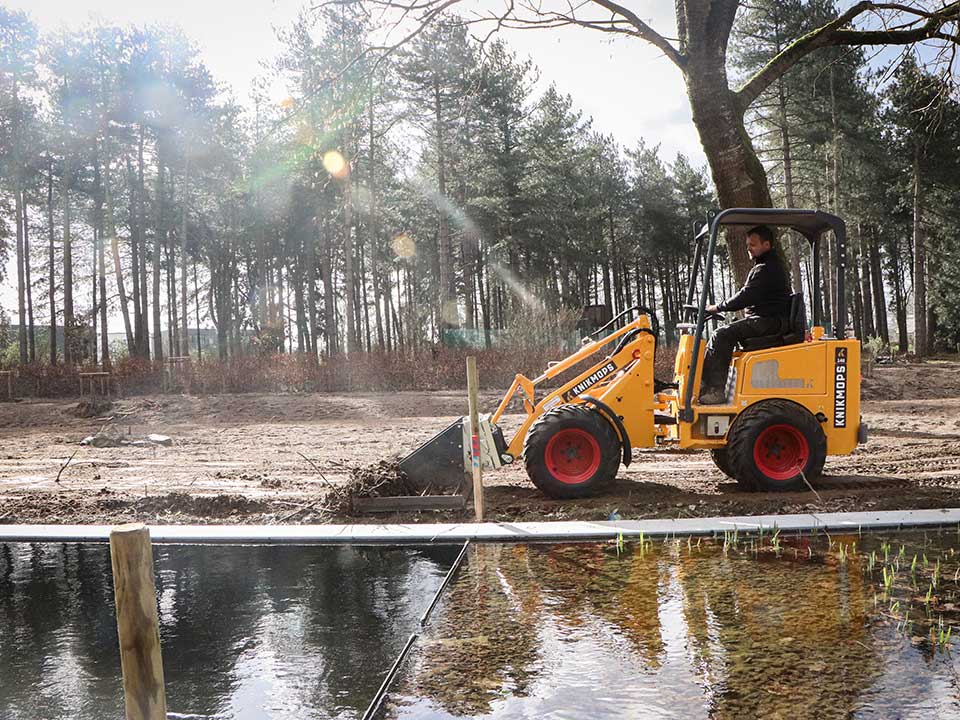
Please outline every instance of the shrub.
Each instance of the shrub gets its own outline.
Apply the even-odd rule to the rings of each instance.
[[[182,388],[201,394],[260,392],[317,392],[427,390],[462,389],[465,385],[465,360],[470,354],[477,357],[481,387],[489,389],[507,388],[519,372],[533,378],[545,370],[549,361],[562,359],[570,353],[566,349],[533,347],[482,349],[437,347],[411,351],[356,353],[350,356],[317,359],[307,354],[245,355],[224,361],[213,358],[191,363]],[[75,396],[79,393],[79,373],[100,369],[91,365],[55,365],[40,362],[18,366],[17,393],[21,396],[54,397]],[[141,358],[125,357],[112,363],[114,386],[123,395],[154,393],[164,390],[166,369],[162,365]],[[658,353],[654,374],[661,379],[672,379],[674,348],[662,348]]]

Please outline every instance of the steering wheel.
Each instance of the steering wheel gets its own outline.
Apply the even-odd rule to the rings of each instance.
[[[707,312],[705,315],[705,320],[716,320],[720,322],[725,322],[726,320],[725,316],[719,312]],[[690,304],[684,304],[682,307],[686,310],[690,310],[695,312],[699,312],[699,306]]]

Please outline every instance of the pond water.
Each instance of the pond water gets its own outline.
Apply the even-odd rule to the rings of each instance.
[[[624,544],[476,546],[441,600],[391,691],[383,715],[392,718],[960,718],[953,624],[960,624],[958,590],[960,530],[928,534],[799,538],[730,536],[712,541],[676,540]]]
[[[172,718],[359,718],[440,585],[460,547],[409,548],[252,546],[242,547],[180,546],[154,546],[168,709]],[[105,720],[124,716],[109,549],[107,545],[59,544],[0,544],[0,717],[4,720]]]
[[[960,688],[954,656],[960,649],[953,627],[960,626],[960,529],[884,536],[743,537],[594,544],[473,546],[392,684],[381,718],[960,718]],[[431,600],[460,548],[155,546],[162,643],[170,718],[359,718]],[[108,547],[104,545],[58,544],[0,544],[0,717],[4,720],[105,720],[124,716]]]

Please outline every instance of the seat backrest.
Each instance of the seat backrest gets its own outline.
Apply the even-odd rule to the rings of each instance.
[[[805,339],[807,331],[807,324],[805,306],[803,293],[793,293],[791,297],[789,320],[787,329],[784,335],[789,337],[791,342],[801,342]]]
[[[774,335],[749,338],[742,340],[739,344],[742,350],[750,351],[795,344],[804,342],[807,334],[807,325],[804,298],[802,293],[795,293],[790,295],[790,313],[783,331]]]

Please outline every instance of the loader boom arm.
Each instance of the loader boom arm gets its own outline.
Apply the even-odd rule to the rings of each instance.
[[[616,404],[631,404],[635,394],[649,398],[650,413],[643,413],[641,408],[645,403],[640,399],[633,403],[629,414],[613,409],[620,419],[630,421],[634,418],[643,425],[642,436],[647,437],[646,426],[653,423],[653,361],[656,339],[649,315],[644,312],[622,327],[599,339],[591,340],[563,360],[548,363],[546,371],[532,379],[518,373],[490,421],[497,423],[516,396],[521,396],[526,418],[508,444],[507,452],[514,458],[519,458],[528,429],[545,413],[561,404],[586,402],[589,396],[610,405],[604,398],[616,389]],[[585,369],[577,373],[538,399],[537,391],[540,386],[569,373],[586,361],[600,354],[606,347],[611,349]],[[634,432],[628,428],[630,438],[634,438]]]

